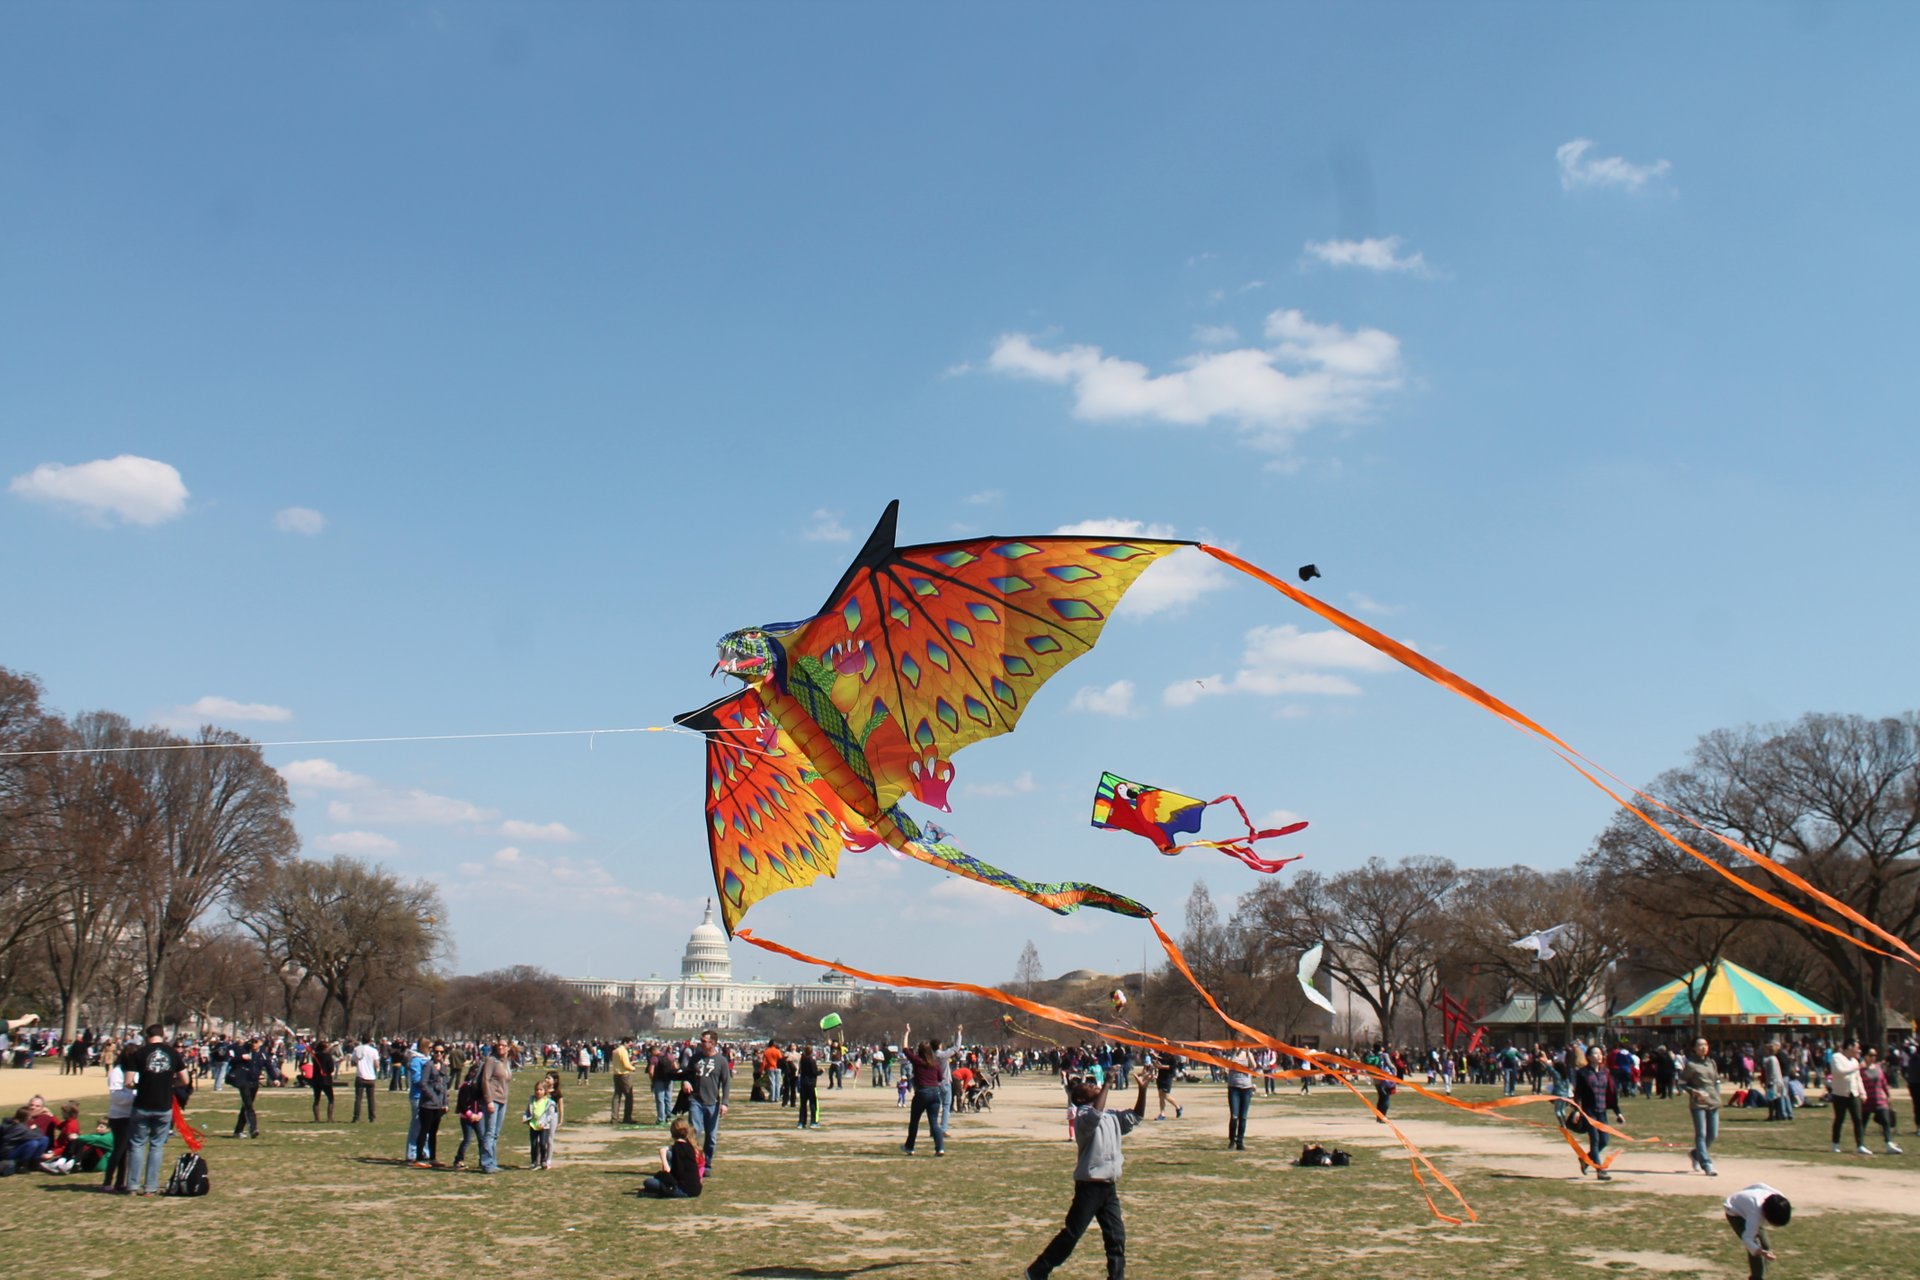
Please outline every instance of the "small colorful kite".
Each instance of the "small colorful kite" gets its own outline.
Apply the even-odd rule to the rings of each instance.
[[[1325,943],[1317,943],[1301,956],[1297,969],[1297,979],[1304,994],[1310,1001],[1330,1014],[1337,1015],[1338,1011],[1329,997],[1318,989],[1314,981],[1322,961]]]
[[[842,1026],[842,1017],[837,1013],[829,1013],[820,1020],[819,1024],[820,1030],[832,1030]]]
[[[1117,988],[1110,993],[1109,999],[1112,1007],[1116,1013],[1123,1013],[1128,1003],[1128,998],[1123,990]]]
[[[1093,801],[1092,824],[1097,828],[1127,831],[1148,838],[1163,855],[1173,856],[1191,848],[1213,848],[1238,859],[1253,870],[1272,874],[1302,855],[1276,860],[1263,859],[1254,853],[1251,846],[1258,841],[1290,835],[1308,827],[1303,820],[1273,829],[1256,830],[1237,797],[1227,794],[1208,801],[1122,778],[1110,772],[1103,772]],[[1224,841],[1200,840],[1176,844],[1176,836],[1198,834],[1207,807],[1231,802],[1246,827],[1247,836]]]

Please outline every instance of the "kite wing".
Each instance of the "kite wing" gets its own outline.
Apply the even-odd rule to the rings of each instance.
[[[676,722],[706,734],[706,815],[711,859],[725,927],[730,934],[750,905],[776,892],[809,884],[820,875],[834,876],[843,841],[840,829],[854,819],[831,789],[819,784],[818,774],[768,714],[756,689],[748,688],[699,710],[676,718]]]
[[[1074,659],[1092,649],[1113,609],[1144,569],[1190,542],[1078,536],[989,537],[900,548],[894,546],[898,501],[889,504],[874,531],[816,616],[792,627],[763,629],[781,652],[773,658],[772,678],[825,733],[871,796],[872,812],[883,813],[906,795],[946,812],[955,754],[965,746],[1014,729],[1035,691]],[[793,731],[787,707],[775,713]]]
[[[1513,948],[1534,951],[1536,960],[1542,962],[1554,958],[1557,953],[1553,948],[1553,944],[1560,934],[1572,926],[1568,923],[1532,933],[1514,941],[1510,944]]]
[[[1062,915],[1086,905],[1144,919],[1152,912],[1134,900],[1086,882],[1030,882],[969,855],[931,823],[925,833],[897,809],[883,816],[878,830],[845,804],[769,713],[757,689],[748,688],[675,721],[707,735],[707,825],[711,859],[724,924],[729,934],[755,901],[836,873],[839,854],[844,850],[864,851],[885,842],[903,855],[970,880],[1018,894]]]
[[[1297,979],[1305,996],[1313,1003],[1330,1014],[1337,1014],[1337,1010],[1330,998],[1316,987],[1314,980],[1320,966],[1324,950],[1324,943],[1317,943],[1302,955],[1297,967]]]

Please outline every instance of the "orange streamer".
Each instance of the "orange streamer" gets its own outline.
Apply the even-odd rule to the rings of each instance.
[[[1521,729],[1545,740],[1584,778],[1623,807],[1630,810],[1665,839],[1771,905],[1876,954],[1886,955],[1920,972],[1920,951],[1841,901],[1808,883],[1803,877],[1751,847],[1715,831],[1617,777],[1529,717],[1446,668],[1356,618],[1227,551],[1201,543],[1199,550],[1266,584],[1361,641]],[[1852,923],[1905,953],[1898,956],[1830,925],[1735,876],[1667,831],[1642,809],[1618,795],[1574,761],[1581,762],[1630,790],[1645,803],[1699,830]]]

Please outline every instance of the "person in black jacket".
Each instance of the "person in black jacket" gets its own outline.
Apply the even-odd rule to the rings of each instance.
[[[643,1184],[641,1195],[656,1198],[697,1198],[702,1192],[702,1174],[700,1153],[694,1142],[694,1127],[688,1119],[681,1117],[674,1120],[671,1125],[672,1143],[661,1151],[661,1173],[649,1176]]]
[[[254,1103],[266,1066],[266,1057],[260,1036],[252,1036],[233,1052],[228,1072],[228,1080],[240,1095],[240,1108],[232,1138],[258,1138],[258,1119]]]

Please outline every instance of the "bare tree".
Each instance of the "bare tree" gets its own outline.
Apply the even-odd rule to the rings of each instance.
[[[1600,905],[1600,890],[1591,873],[1579,870],[1541,871],[1518,865],[1507,869],[1469,871],[1455,897],[1454,925],[1474,963],[1487,972],[1500,976],[1509,988],[1557,1003],[1562,1010],[1562,1041],[1570,1041],[1575,1013],[1602,993],[1611,967],[1625,955],[1625,937]],[[1551,958],[1539,959],[1538,953],[1513,946],[1515,941],[1535,932],[1564,924],[1572,926],[1553,939]]]
[[[1460,871],[1447,859],[1414,855],[1391,865],[1374,856],[1361,867],[1329,877],[1307,871],[1285,882],[1267,882],[1242,898],[1237,919],[1267,957],[1269,970],[1277,975],[1314,943],[1326,943],[1321,966],[1369,1006],[1384,1036],[1392,1035],[1403,1000],[1420,1001],[1434,973],[1438,916],[1460,880]]]
[[[50,847],[45,828],[48,809],[47,775],[52,756],[20,754],[60,748],[65,726],[40,706],[41,687],[35,678],[0,667],[0,1010],[7,1008],[24,964],[37,968],[43,960],[39,943],[58,906],[61,886],[50,865]]]
[[[62,889],[42,941],[62,1011],[63,1042],[76,1035],[82,1005],[94,994],[103,965],[126,943],[128,927],[142,900],[141,870],[151,855],[156,808],[137,775],[126,768],[121,750],[135,739],[131,725],[123,717],[99,711],[76,717],[63,742],[70,753],[46,759],[48,811],[41,829],[46,846],[47,871]]]
[[[439,923],[443,911],[436,888],[425,882],[405,882],[380,866],[338,856],[327,863],[297,860],[278,866],[239,903],[238,920],[255,935],[276,971],[308,974],[324,994],[317,1020],[324,1027],[329,1006],[340,1009],[342,1032],[353,1030],[355,1009],[364,995],[383,986],[398,992],[406,983],[417,983],[441,950],[444,935]]]
[[[132,758],[144,767],[143,783],[157,806],[156,840],[147,862],[139,930],[148,985],[142,1021],[158,1021],[166,1004],[167,956],[215,905],[234,897],[298,850],[298,839],[288,815],[291,808],[284,779],[263,760],[257,747],[239,735],[209,726],[188,743],[155,730],[138,731],[151,745],[172,748],[139,753]]]
[[[1017,962],[1014,977],[1014,985],[1017,992],[1025,998],[1031,999],[1035,988],[1046,979],[1037,948],[1030,938],[1024,945]]]
[[[1715,731],[1700,739],[1687,766],[1662,775],[1648,790],[1676,810],[1784,865],[1813,887],[1901,938],[1920,931],[1920,795],[1920,711],[1874,720],[1858,716],[1809,714],[1791,725]],[[1677,819],[1666,822],[1667,831],[1740,880],[1757,885],[1843,935],[1783,912],[1709,870],[1684,905],[1686,919],[1769,920],[1793,931],[1823,957],[1848,1018],[1870,1043],[1884,1038],[1891,958],[1850,942],[1851,938],[1886,950],[1884,940]],[[1613,878],[1673,879],[1692,874],[1699,863],[1624,810],[1600,837],[1591,858]]]

